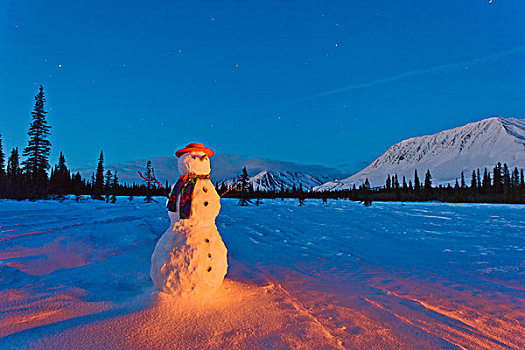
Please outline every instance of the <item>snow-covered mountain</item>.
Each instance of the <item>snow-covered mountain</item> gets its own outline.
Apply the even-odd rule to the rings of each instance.
[[[314,188],[314,190],[323,190],[346,189],[351,188],[353,184],[360,185],[368,178],[372,187],[383,186],[388,175],[397,174],[400,183],[404,175],[407,181],[413,179],[415,169],[417,169],[420,180],[423,181],[426,170],[430,170],[435,185],[440,184],[453,183],[463,170],[468,182],[472,171],[478,168],[482,171],[486,167],[490,172],[497,162],[507,163],[509,167],[525,168],[525,119],[493,117],[435,134],[411,138],[400,142],[394,145],[367,167],[359,172],[340,181],[331,181]]]
[[[211,158],[212,171],[210,175],[213,182],[218,182],[234,178],[241,174],[242,168],[246,167],[250,175],[266,172],[273,175],[261,176],[260,183],[270,189],[275,182],[280,189],[280,183],[289,184],[294,181],[297,186],[301,183],[308,188],[319,185],[327,181],[349,175],[337,169],[318,165],[301,164],[292,162],[255,158],[248,158],[238,155],[232,155],[217,153]],[[174,155],[170,157],[159,157],[151,158],[152,165],[155,169],[156,176],[163,184],[167,179],[171,185],[180,177],[177,167],[177,159]],[[136,171],[144,171],[148,160],[137,160],[124,163],[104,165],[106,169],[117,170],[120,181],[130,183],[138,183],[142,181]],[[96,169],[96,165],[84,168],[73,169],[73,173],[79,171],[83,177],[90,179],[92,174]]]
[[[280,190],[282,185],[284,189],[292,189],[295,184],[296,189],[301,185],[304,190],[308,190],[314,187],[322,184],[331,179],[329,177],[322,175],[312,175],[299,172],[281,171],[262,171],[254,175],[249,177],[249,180],[255,190],[259,190],[263,191],[268,190]],[[233,186],[237,181],[239,177],[236,176],[224,181],[224,184],[229,187]]]

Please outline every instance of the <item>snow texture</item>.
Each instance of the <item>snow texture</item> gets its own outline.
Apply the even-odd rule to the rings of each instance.
[[[355,184],[357,188],[368,178],[372,187],[384,186],[387,175],[397,174],[400,184],[404,175],[407,182],[414,179],[414,172],[416,168],[420,179],[423,180],[427,168],[431,172],[434,185],[451,183],[453,186],[463,170],[466,179],[470,179],[471,171],[479,168],[482,174],[486,167],[490,172],[498,162],[505,163],[510,167],[525,168],[525,119],[493,117],[435,134],[407,139],[394,145],[366,168],[355,174],[340,181],[332,181],[314,188],[314,190],[325,190],[350,189]]]
[[[156,287],[166,293],[184,296],[191,294],[207,294],[217,290],[221,284],[227,271],[227,250],[214,222],[220,211],[220,198],[210,180],[206,179],[198,179],[194,188],[190,217],[186,219],[179,219],[179,212],[170,213],[170,226],[159,240],[151,259],[151,277]],[[208,175],[210,171],[210,161],[204,152],[189,152],[182,155],[178,160],[178,166],[180,174],[189,173],[199,175]]]
[[[356,202],[308,200],[300,208],[295,200],[266,200],[258,207],[238,207],[236,199],[222,199],[217,224],[230,253],[228,274],[212,298],[190,297],[182,298],[157,291],[150,278],[150,260],[157,241],[169,224],[163,197],[156,198],[157,203],[146,204],[138,197],[132,203],[120,196],[116,205],[90,199],[39,202],[0,200],[0,349],[403,349],[525,349],[525,205],[513,205],[374,202],[370,208]]]

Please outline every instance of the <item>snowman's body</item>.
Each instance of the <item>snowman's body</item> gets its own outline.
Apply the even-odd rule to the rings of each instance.
[[[191,216],[187,219],[180,219],[180,195],[177,201],[178,212],[169,212],[171,223],[169,228],[159,240],[152,256],[152,262],[150,274],[156,287],[166,293],[182,295],[208,293],[217,290],[221,284],[227,271],[227,250],[217,229],[215,222],[220,210],[220,199],[210,179],[197,179],[194,188],[191,206]],[[200,175],[208,175],[210,171],[209,159],[204,152],[190,152],[182,155],[178,161],[179,172]]]

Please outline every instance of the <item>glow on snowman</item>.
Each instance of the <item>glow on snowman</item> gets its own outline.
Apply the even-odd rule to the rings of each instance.
[[[181,175],[177,183],[173,186],[167,204],[171,223],[169,228],[158,241],[151,259],[152,264],[150,274],[155,286],[166,293],[184,296],[194,294],[211,293],[219,288],[227,271],[227,250],[217,229],[215,220],[220,210],[220,198],[208,176],[211,170],[209,157],[213,156],[213,151],[199,143],[193,143],[176,152],[178,159],[178,169]]]

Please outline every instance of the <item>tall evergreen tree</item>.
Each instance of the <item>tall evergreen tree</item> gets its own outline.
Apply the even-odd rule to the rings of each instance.
[[[508,195],[510,191],[511,186],[511,182],[509,169],[506,163],[504,163],[503,168],[503,175],[502,179],[503,185],[503,190],[505,195]]]
[[[115,171],[112,182],[112,195],[110,201],[111,203],[115,203],[117,199],[116,197],[119,193],[118,194],[119,186],[117,172],[117,170],[115,170]],[[166,182],[166,188],[169,188],[167,181]]]
[[[79,172],[76,173],[76,174],[72,176],[71,186],[72,188],[72,193],[77,196],[77,201],[81,198],[78,196],[80,196],[85,188],[84,184],[83,184],[81,176]]]
[[[9,198],[22,198],[26,197],[27,193],[25,192],[28,190],[22,188],[22,170],[20,167],[20,162],[19,157],[18,148],[13,148],[9,157],[8,160],[6,172],[6,184],[7,186],[6,193]]]
[[[47,170],[49,167],[48,159],[50,154],[51,144],[47,137],[50,135],[50,127],[47,123],[45,116],[46,112],[44,109],[45,98],[44,97],[43,87],[41,84],[39,92],[35,97],[35,105],[32,113],[32,121],[28,132],[29,138],[28,146],[23,150],[23,155],[27,157],[22,164],[32,186],[32,191],[36,196],[45,195],[45,187],[47,180]]]
[[[392,185],[394,189],[399,189],[399,183],[397,174],[395,174],[393,178],[393,180]]]
[[[148,160],[147,164],[146,165],[145,177],[146,187],[146,194],[145,201],[148,203],[153,202],[151,190],[153,186],[152,187],[153,179],[152,181],[153,176],[152,163]]]
[[[2,138],[1,133],[0,135],[0,198],[5,196],[7,189],[6,177],[5,168],[5,154],[3,153]]]
[[[513,172],[512,171],[511,180],[511,185],[514,189],[515,188],[519,187],[519,171],[517,167],[516,166]]]
[[[466,186],[464,174],[463,170],[461,173],[461,188],[465,188]]]
[[[251,184],[249,180],[249,175],[248,175],[246,167],[243,167],[241,176],[240,177],[240,181],[241,197],[238,203],[239,206],[248,206],[251,202],[249,198],[250,186]],[[295,183],[294,186],[295,188]]]
[[[477,181],[476,174],[475,170],[472,170],[471,181],[471,189],[475,190],[477,187]]]
[[[71,188],[70,184],[71,182],[70,173],[66,165],[66,161],[64,156],[62,152],[60,152],[58,163],[52,171],[50,180],[51,184],[51,188],[54,193],[60,196],[71,192]]]
[[[478,167],[477,172],[477,186],[478,190],[480,189],[482,185],[481,186],[481,182],[480,171]]]
[[[386,180],[385,187],[388,190],[392,189],[391,188],[391,178],[389,173]]]
[[[499,163],[494,167],[493,172],[493,187],[494,193],[501,193],[503,190],[502,168],[501,162],[497,162]]]
[[[432,178],[431,174],[429,170],[428,169],[425,175],[424,185],[424,189],[427,190],[427,191],[432,189]]]
[[[5,155],[3,152],[2,140],[2,136],[0,133],[0,181],[5,175]]]
[[[414,176],[414,190],[419,191],[420,189],[420,181],[418,176],[417,169],[415,169]]]
[[[402,188],[406,190],[407,189],[407,185],[405,176],[403,176],[402,187]]]
[[[483,181],[481,185],[483,189],[483,193],[489,193],[491,185],[491,180],[490,175],[488,172],[487,168],[484,169]]]
[[[105,179],[104,190],[106,203],[108,203],[110,198],[110,194],[112,187],[112,174],[111,170],[107,170],[105,177]]]
[[[21,170],[19,161],[19,157],[18,148],[13,148],[11,152],[11,154],[8,160],[7,169],[7,176],[12,178],[21,176]]]
[[[97,169],[96,173],[94,177],[94,181],[92,184],[92,198],[94,199],[103,200],[102,193],[103,193],[104,185],[104,167],[103,163],[104,163],[103,151],[101,149],[100,155],[98,161]]]

